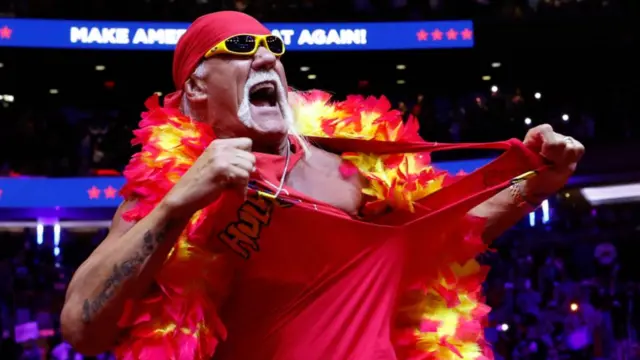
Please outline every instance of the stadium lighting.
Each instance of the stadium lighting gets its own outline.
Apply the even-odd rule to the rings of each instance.
[[[53,223],[54,227],[57,223],[61,229],[85,229],[108,228],[111,226],[111,221],[92,220],[88,221],[81,220],[83,221],[61,221]],[[51,225],[47,219],[40,219],[37,221],[0,221],[0,229],[21,229],[25,228],[36,229],[41,228],[44,233],[44,225]]]
[[[103,65],[96,65],[95,70],[98,71],[103,71],[107,68]]]
[[[402,85],[406,83],[405,80],[399,79],[396,83],[400,85]]]
[[[527,125],[531,125],[532,121],[531,118],[528,117],[524,119],[524,123]]]
[[[498,92],[498,87],[494,85],[494,86],[491,87],[491,92],[495,93]]]
[[[57,89],[50,89],[49,92],[50,94],[55,95],[59,93],[59,90]]]
[[[485,81],[489,81],[491,80],[491,76],[485,75],[486,76],[482,76],[482,80]]]
[[[549,202],[548,200],[544,200],[541,205],[542,213],[542,222],[543,224],[547,224],[550,220],[550,211]]]
[[[540,100],[541,98],[541,93],[537,92],[534,94],[535,99],[536,99]]]
[[[54,250],[53,248],[54,256],[56,257],[60,255],[60,249],[61,231],[61,227],[59,223],[55,223],[53,227],[54,235]]]
[[[566,122],[567,121],[569,121],[569,115],[567,114],[563,114],[562,116],[562,120]]]
[[[306,66],[302,66],[301,68],[300,66],[300,71],[302,72],[306,72],[310,70],[310,67]]]
[[[501,63],[498,62],[494,62],[491,64],[492,68],[497,68],[501,67]]]
[[[580,191],[583,197],[593,206],[616,203],[640,201],[640,183],[632,183],[630,184],[582,188]]]
[[[317,78],[318,77],[314,74],[310,74],[306,77],[310,80],[313,80]]]
[[[38,223],[36,227],[36,240],[38,245],[42,245],[44,242],[44,225],[40,223]]]
[[[399,65],[396,65],[396,69],[399,70],[404,70],[406,69],[406,65],[401,64],[397,64]]]

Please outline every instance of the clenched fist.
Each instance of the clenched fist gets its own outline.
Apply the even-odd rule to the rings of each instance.
[[[207,206],[217,199],[223,190],[235,188],[244,193],[250,177],[255,168],[256,157],[250,152],[252,147],[252,140],[248,138],[236,138],[214,140],[192,166],[165,197],[162,203],[178,216],[190,216],[197,211]]]
[[[585,148],[578,140],[555,132],[550,125],[544,124],[531,129],[527,134],[524,140],[525,146],[543,156],[550,164],[549,170],[541,173],[537,176],[527,180],[525,192],[531,197],[531,202],[540,202],[553,193],[561,189],[567,182],[575,170],[578,163],[584,154]]]

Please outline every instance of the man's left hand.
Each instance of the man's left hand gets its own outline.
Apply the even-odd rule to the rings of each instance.
[[[544,124],[535,127],[528,131],[523,142],[530,149],[538,153],[543,157],[551,164],[549,170],[543,172],[527,181],[526,188],[527,201],[538,202],[561,189],[567,182],[575,170],[578,162],[583,156],[585,149],[583,144],[571,137],[556,133],[550,125]]]

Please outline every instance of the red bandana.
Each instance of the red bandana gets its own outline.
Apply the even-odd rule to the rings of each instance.
[[[180,39],[175,50],[173,65],[173,76],[176,92],[167,95],[164,103],[165,107],[179,108],[184,84],[203,58],[207,51],[222,41],[232,36],[240,34],[250,34],[263,35],[270,34],[269,30],[256,19],[244,13],[232,11],[221,11],[205,15],[195,20]]]

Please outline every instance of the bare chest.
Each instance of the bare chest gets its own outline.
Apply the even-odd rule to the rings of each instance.
[[[362,191],[364,183],[362,178],[357,174],[345,179],[340,172],[340,168],[342,160],[339,156],[314,148],[311,157],[305,160],[301,160],[291,172],[287,180],[287,185],[304,194],[321,202],[327,203],[341,209],[346,212],[352,214],[357,214],[363,198]]]

